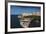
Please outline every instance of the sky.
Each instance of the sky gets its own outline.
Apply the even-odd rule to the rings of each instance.
[[[40,11],[40,7],[28,6],[21,6],[11,5],[10,9],[11,7],[10,11],[11,9],[10,13],[11,11],[11,15],[18,15],[24,13],[30,13]]]

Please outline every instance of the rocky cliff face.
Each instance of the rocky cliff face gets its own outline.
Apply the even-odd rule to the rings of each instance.
[[[20,24],[20,19],[17,17],[20,15],[11,15],[11,28],[23,28]],[[30,23],[30,24],[27,26],[31,28],[32,27],[40,27],[40,20],[41,20],[40,16],[30,16],[34,18]]]

